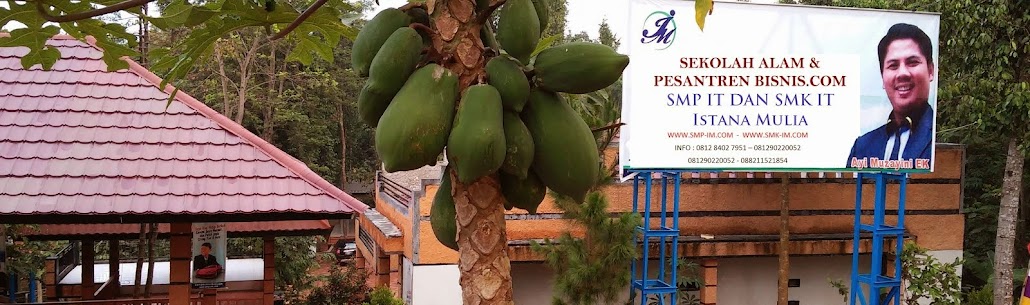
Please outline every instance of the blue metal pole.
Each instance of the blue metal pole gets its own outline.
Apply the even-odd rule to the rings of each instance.
[[[35,272],[30,272],[29,275],[29,294],[28,298],[27,303],[35,303],[36,299],[37,287],[35,277]]]
[[[640,177],[638,172],[633,179],[633,194],[632,207],[633,213],[639,213],[638,204],[639,193],[639,189]],[[639,279],[636,270],[637,261],[632,262],[630,267],[631,271],[631,279]],[[637,245],[639,242],[638,235],[633,233],[634,245]],[[632,295],[634,289],[636,289],[632,281],[631,280],[630,291]],[[641,290],[641,294],[640,296],[642,300],[645,298]]]
[[[18,282],[18,278],[14,272],[11,272],[9,276],[9,288],[8,292],[9,294],[9,298],[12,303],[17,303],[16,297],[17,297]]]
[[[646,297],[647,293],[649,273],[648,262],[649,258],[650,224],[651,215],[650,211],[653,179],[651,172],[644,172],[648,175],[645,178],[645,217],[643,224],[643,235],[644,243],[643,252],[642,289],[642,297]],[[641,305],[645,305],[645,299],[641,298]]]
[[[667,208],[667,185],[668,179],[666,175],[662,172],[661,202],[660,225],[658,230],[664,230],[666,226]],[[666,239],[665,235],[661,235],[660,238],[660,268],[658,280],[662,282],[666,282],[665,276],[666,270]]]
[[[856,295],[860,293],[859,274],[860,235],[861,227],[861,222],[862,189],[863,185],[862,182],[864,178],[864,174],[859,173],[857,177],[856,192],[854,223],[853,244],[853,254],[851,274],[851,283],[850,304],[856,305]]]
[[[882,274],[883,237],[881,230],[884,223],[884,217],[886,190],[885,174],[875,174],[876,178],[874,216],[874,221],[872,225],[873,236],[872,259],[870,277],[870,299],[876,300],[875,304],[881,304],[881,298],[876,283]]]
[[[674,186],[673,213],[676,218],[673,224],[673,228],[677,232],[676,236],[672,239],[673,243],[672,247],[673,265],[671,284],[672,287],[676,287],[678,292],[678,259],[679,219],[680,193],[681,173],[677,172],[674,181],[675,185]],[[678,302],[678,298],[674,297],[674,305]]]
[[[900,294],[902,287],[900,283],[902,268],[902,257],[904,246],[904,226],[906,203],[906,198],[908,174],[907,173],[902,175],[899,188],[899,199],[897,224],[898,234],[896,237],[896,245],[895,266],[894,279],[899,280],[897,288],[898,295],[894,300],[894,305],[900,305]]]

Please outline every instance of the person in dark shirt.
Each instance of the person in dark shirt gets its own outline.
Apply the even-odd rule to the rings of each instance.
[[[928,100],[935,69],[930,38],[918,27],[908,24],[894,24],[878,44],[878,52],[883,85],[893,109],[884,125],[859,137],[855,142],[848,160],[848,167],[854,167],[853,161],[874,158],[882,160],[895,160],[930,159],[932,151],[934,112]]]
[[[204,243],[201,247],[201,255],[194,256],[193,263],[193,269],[194,271],[213,265],[219,265],[215,257],[216,256],[211,255],[211,251],[212,245],[209,243]]]

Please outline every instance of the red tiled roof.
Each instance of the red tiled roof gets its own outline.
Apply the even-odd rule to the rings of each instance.
[[[28,229],[21,233],[28,238],[47,236],[83,236],[88,235],[92,236],[101,235],[139,235],[139,224],[43,224],[38,226],[38,230]],[[229,234],[238,233],[282,232],[299,231],[327,231],[333,228],[327,220],[298,220],[294,221],[268,221],[246,222],[226,222],[226,229]],[[169,224],[163,223],[157,225],[159,234],[169,233]]]
[[[166,110],[167,99],[174,88],[159,89],[160,78],[131,60],[129,69],[107,73],[100,48],[67,36],[56,36],[47,43],[60,49],[61,58],[50,70],[44,71],[38,65],[28,70],[22,68],[20,58],[28,52],[27,48],[0,48],[0,215],[193,215],[297,213],[321,216],[364,212],[367,206],[314,173],[306,165],[180,90]]]

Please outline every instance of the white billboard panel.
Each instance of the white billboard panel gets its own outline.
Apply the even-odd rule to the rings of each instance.
[[[939,16],[934,14],[820,7],[717,2],[702,32],[694,21],[694,1],[668,0],[629,0],[629,20],[625,42],[631,61],[623,76],[623,125],[620,137],[620,161],[622,170],[667,169],[745,171],[881,171],[930,172],[933,168],[935,137]]]

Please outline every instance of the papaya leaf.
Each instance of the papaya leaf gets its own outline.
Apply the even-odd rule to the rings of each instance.
[[[39,24],[29,27],[12,30],[9,37],[0,37],[0,47],[4,47],[25,46],[29,47],[29,52],[21,58],[21,62],[24,69],[29,69],[39,63],[45,69],[50,69],[53,65],[60,57],[60,52],[55,48],[46,46],[46,41],[59,32],[59,28],[56,26],[39,27]]]
[[[698,26],[700,30],[704,30],[706,16],[710,14],[713,10],[713,0],[696,0],[695,3],[695,19]]]
[[[7,1],[7,7],[0,7],[0,27],[6,27],[7,23],[14,21],[24,24],[28,27],[40,27],[45,21],[37,12],[34,6],[27,4],[30,2],[21,2],[23,4],[17,4],[20,2],[13,1]]]
[[[540,40],[531,55],[532,56],[536,56],[540,52],[548,48],[562,35],[559,34],[555,34]]]
[[[167,30],[185,24],[190,17],[194,7],[184,0],[176,0],[169,4],[162,12],[162,17],[157,17],[145,18],[150,22],[160,29],[163,30]]]

